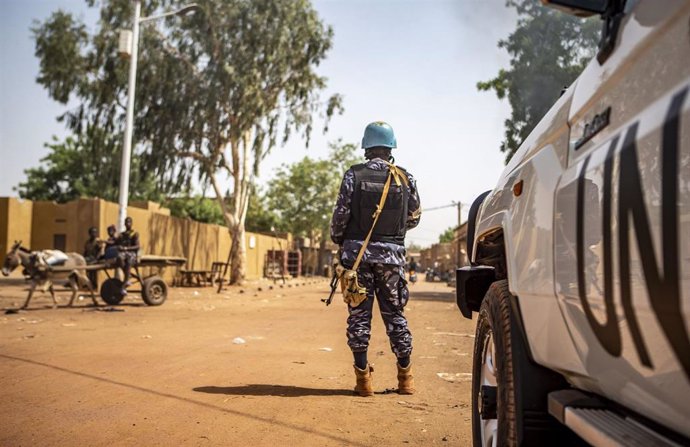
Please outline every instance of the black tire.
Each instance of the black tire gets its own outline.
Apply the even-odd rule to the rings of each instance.
[[[547,413],[547,396],[549,392],[569,387],[567,382],[559,375],[534,363],[529,359],[523,336],[518,327],[511,306],[511,299],[515,298],[510,294],[507,280],[493,282],[487,292],[481,306],[477,323],[473,362],[472,395],[472,417],[473,443],[475,447],[490,445],[491,435],[496,436],[496,446],[576,445],[580,444],[570,431]],[[491,386],[491,365],[493,366],[496,387]]]
[[[144,280],[142,286],[142,298],[145,303],[150,306],[157,306],[163,304],[167,297],[167,293],[168,289],[166,284],[163,279],[157,276],[153,276]]]
[[[100,295],[104,302],[109,305],[118,305],[124,298],[121,292],[123,284],[122,281],[116,278],[108,278],[102,285],[100,289]]]

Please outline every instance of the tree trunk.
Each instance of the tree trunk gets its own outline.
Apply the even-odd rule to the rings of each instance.
[[[246,259],[245,229],[243,221],[241,224],[235,226],[231,229],[232,237],[231,256],[230,254],[231,264],[230,284],[236,284],[241,285],[245,279],[246,271],[245,269]]]
[[[233,163],[233,182],[234,180],[233,208],[232,206],[234,224],[231,229],[233,233],[233,240],[231,252],[231,269],[230,284],[242,284],[245,278],[246,272],[246,253],[245,230],[245,222],[248,209],[248,204],[250,191],[251,175],[249,159],[250,155],[250,143],[251,132],[245,132],[240,141],[231,141],[231,151]],[[242,147],[242,153],[240,156],[240,144]]]
[[[242,134],[240,138],[231,138],[226,144],[219,146],[214,153],[208,158],[193,152],[182,152],[182,156],[189,157],[201,162],[207,173],[231,236],[231,248],[229,256],[231,267],[229,284],[241,284],[245,277],[246,254],[245,237],[245,223],[248,207],[250,188],[253,178],[250,168],[251,142],[252,133],[249,131]],[[220,156],[224,154],[229,145],[231,164],[223,163],[223,167],[231,176],[233,180],[233,189],[229,206],[225,201],[224,193],[221,189],[216,177]]]

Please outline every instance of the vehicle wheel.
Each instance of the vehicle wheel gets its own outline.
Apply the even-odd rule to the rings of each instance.
[[[100,289],[100,295],[104,302],[109,305],[118,305],[122,301],[123,297],[121,293],[123,283],[120,279],[114,278],[108,278],[102,285]]]
[[[528,357],[524,339],[516,325],[510,302],[511,297],[506,279],[493,283],[487,292],[481,306],[477,323],[473,362],[472,393],[472,412],[473,446],[478,447],[498,446],[569,445],[576,439],[568,429],[560,425],[547,411],[547,394],[552,391],[567,388],[568,384],[560,375],[533,363]]]
[[[145,303],[150,306],[157,306],[163,304],[167,297],[167,286],[163,279],[157,276],[153,276],[144,280],[142,286],[142,298]]]

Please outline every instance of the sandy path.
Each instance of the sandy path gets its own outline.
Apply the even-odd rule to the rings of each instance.
[[[351,392],[354,381],[351,356],[345,342],[346,309],[339,296],[329,309],[318,300],[326,294],[328,282],[321,281],[303,286],[257,290],[257,284],[217,295],[210,289],[172,289],[168,301],[159,307],[145,307],[139,299],[128,298],[119,312],[94,311],[85,299],[72,309],[48,309],[49,296],[39,294],[32,303],[34,310],[14,315],[0,315],[0,397],[0,446],[58,445],[191,445],[306,446],[470,445],[470,373],[474,323],[463,319],[453,303],[452,289],[442,284],[416,283],[407,312],[414,337],[413,365],[419,392],[412,397],[383,392],[396,386],[395,361],[387,342],[380,316],[375,317],[370,359],[375,366],[374,383],[377,394],[371,398],[354,397]],[[0,281],[0,307],[10,307],[23,301],[23,287]],[[437,373],[451,373],[454,383],[438,377]],[[244,344],[232,343],[237,336],[245,340]],[[61,293],[63,304],[68,294]]]

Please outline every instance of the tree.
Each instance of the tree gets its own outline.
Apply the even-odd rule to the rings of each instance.
[[[118,188],[118,179],[116,166],[113,162],[113,155],[104,149],[112,145],[112,141],[100,140],[101,144],[94,144],[90,139],[93,135],[85,135],[81,137],[68,136],[62,143],[54,137],[53,142],[45,145],[51,151],[41,160],[42,166],[25,170],[27,179],[14,188],[22,198],[33,200],[48,200],[64,203],[80,197],[99,197],[109,200],[117,200]],[[156,193],[155,179],[138,169],[139,159],[133,160],[132,197],[139,200],[160,200],[160,195]],[[103,149],[96,151],[85,150],[85,146],[92,146]]]
[[[266,193],[257,187],[250,195],[246,221],[247,231],[268,233],[281,232],[288,232],[286,223],[280,219],[277,212],[270,206]]]
[[[89,36],[86,26],[64,11],[56,11],[43,23],[35,22],[32,30],[36,44],[35,54],[39,60],[39,73],[35,81],[45,87],[51,97],[64,105],[74,98],[80,104],[58,117],[73,134],[60,143],[56,141],[47,147],[52,151],[43,161],[46,165],[26,172],[32,188],[27,190],[24,183],[17,188],[29,196],[35,191],[61,189],[55,182],[56,177],[69,184],[87,184],[86,190],[77,189],[80,194],[95,195],[111,200],[117,199],[126,96],[127,66],[117,56],[117,29],[129,26],[131,1],[111,1],[102,7],[100,28],[96,34]],[[145,139],[135,150],[132,158],[130,188],[132,197],[156,200],[169,193],[178,193],[189,187],[191,169],[178,169],[183,175],[176,175]],[[68,154],[81,168],[62,172],[54,161],[64,158]],[[159,7],[162,2],[151,2],[151,8]],[[141,58],[144,63],[149,62],[146,53]],[[87,0],[87,5],[94,7],[95,1]],[[141,124],[141,116],[136,116],[135,123]],[[87,185],[97,185],[93,189]]]
[[[439,243],[444,243],[453,241],[455,237],[455,231],[453,227],[448,227],[439,237]]]
[[[220,225],[224,225],[225,221],[220,207],[216,199],[200,196],[194,197],[186,197],[168,198],[163,204],[165,207],[169,208],[172,216],[181,218],[190,219],[201,222]]]
[[[226,225],[222,210],[216,198],[201,196],[167,198],[162,204],[171,210],[171,216],[192,219],[196,221],[220,225]],[[260,190],[254,189],[250,196],[247,214],[246,229],[253,232],[259,232],[286,231],[275,212],[269,208],[265,195]],[[225,197],[226,204],[232,201]]]
[[[313,118],[320,113],[327,119],[342,110],[340,97],[336,94],[323,103],[318,94],[326,85],[326,79],[314,71],[331,47],[333,30],[323,24],[307,0],[198,0],[200,10],[191,16],[166,18],[166,26],[150,23],[142,26],[136,97],[135,140],[139,143],[133,158],[139,158],[139,169],[156,179],[156,191],[167,193],[188,189],[195,174],[212,185],[233,240],[231,282],[240,282],[244,277],[244,230],[253,180],[263,159],[278,144],[286,142],[293,132],[299,132],[308,142],[313,128]],[[41,59],[38,80],[56,100],[65,103],[72,97],[78,98],[81,104],[61,117],[73,132],[80,135],[94,128],[118,136],[122,135],[127,64],[119,60],[116,46],[118,29],[131,27],[132,2],[128,0],[106,0],[99,3],[101,16],[96,32],[89,36],[85,26],[66,13],[58,11],[45,22],[35,27],[36,55]],[[142,7],[143,15],[149,15],[183,5],[180,0],[146,0]],[[233,180],[230,189],[222,188],[218,179],[221,172]],[[88,6],[96,6],[96,0],[87,0]]]
[[[501,145],[500,150],[505,153],[507,163],[521,144],[557,99],[563,88],[569,86],[576,78],[593,56],[598,42],[600,27],[596,19],[582,19],[550,9],[533,0],[508,0],[506,4],[516,9],[519,17],[516,30],[506,39],[499,41],[498,46],[505,49],[511,56],[510,69],[501,69],[496,77],[488,81],[478,83],[477,88],[481,91],[494,90],[499,99],[508,98],[512,110],[511,115],[505,122],[505,138]]]
[[[309,237],[313,240],[319,239],[325,243],[325,235],[329,234],[329,227],[330,221],[344,171],[357,162],[355,144],[343,144],[340,140],[330,144],[330,153],[327,159],[313,159],[305,156],[301,161],[288,165],[284,165],[277,170],[274,178],[269,182],[267,191],[268,207],[277,212],[279,219],[283,224],[283,229],[296,235]]]

